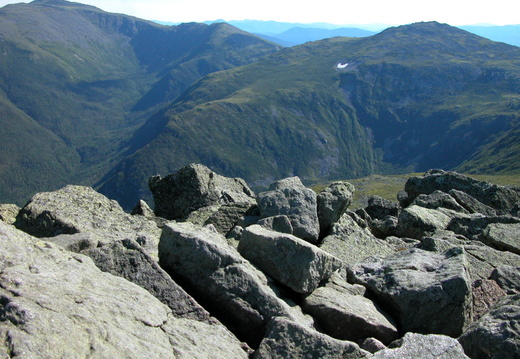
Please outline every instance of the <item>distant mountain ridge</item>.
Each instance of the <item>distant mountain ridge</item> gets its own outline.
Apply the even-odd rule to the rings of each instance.
[[[67,183],[94,184],[129,150],[123,147],[135,130],[160,108],[174,99],[195,81],[212,72],[247,64],[278,50],[278,46],[226,24],[185,24],[173,27],[164,26],[125,15],[107,13],[94,7],[60,0],[41,0],[26,4],[15,4],[0,8],[0,50],[3,54],[0,70],[0,192],[1,201],[21,203],[36,191],[54,189]]]
[[[468,171],[519,173],[520,147],[515,141],[519,130],[520,76],[520,49],[503,43],[496,43],[448,25],[431,22],[390,28],[374,36],[362,38],[333,38],[284,49],[256,63],[210,75],[195,84],[162,112],[148,121],[147,128],[155,128],[155,138],[117,166],[112,177],[105,180],[100,188],[102,192],[128,206],[139,196],[146,196],[146,173],[171,173],[185,161],[202,163],[227,175],[242,177],[254,186],[266,185],[274,178],[266,177],[266,172],[278,178],[296,175],[307,181],[356,177],[377,172],[403,172],[420,171],[435,167],[450,169],[463,168]],[[142,183],[135,195],[127,198],[117,197],[117,188],[126,188],[137,183]]]

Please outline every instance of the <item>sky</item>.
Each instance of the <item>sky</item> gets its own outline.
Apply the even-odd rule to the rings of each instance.
[[[518,0],[426,0],[318,0],[313,1],[293,0],[266,0],[250,2],[242,0],[83,0],[78,2],[95,6],[106,11],[132,15],[143,19],[165,21],[177,23],[184,22],[198,22],[221,19],[226,21],[235,20],[271,20],[283,22],[308,23],[321,22],[336,24],[372,24],[377,23],[393,25],[400,25],[423,21],[436,21],[456,26],[478,24],[511,25],[520,24],[517,8]],[[0,1],[0,7],[9,4],[29,1]]]

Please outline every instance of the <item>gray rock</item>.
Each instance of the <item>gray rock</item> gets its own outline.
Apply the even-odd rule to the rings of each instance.
[[[290,219],[294,235],[309,242],[314,243],[318,240],[320,228],[317,213],[317,196],[315,192],[307,188],[303,185],[298,177],[291,177],[272,183],[269,190],[258,194],[256,198],[262,218],[280,215],[286,215]]]
[[[281,215],[277,216],[273,216],[261,219],[256,223],[259,225],[267,229],[283,233],[292,234],[293,232],[293,228],[289,218],[285,215]]]
[[[167,358],[179,357],[190,358],[220,357],[225,358],[248,358],[247,354],[242,348],[242,344],[224,327],[187,319],[173,317],[170,310],[145,290],[121,278],[100,271],[88,257],[66,251],[50,243],[36,239],[0,222],[0,328],[0,352],[3,357],[36,358]]]
[[[349,265],[357,263],[368,257],[376,255],[385,256],[395,252],[395,247],[386,241],[377,238],[372,234],[368,228],[363,228],[347,213],[341,217],[340,221],[334,224],[331,229],[330,235],[324,238],[320,248],[340,259],[345,265]]]
[[[469,213],[466,209],[457,202],[456,199],[449,194],[438,190],[437,190],[430,194],[420,194],[413,200],[412,204],[427,208],[434,209],[441,208],[445,208],[453,210],[457,212],[465,213]],[[458,191],[462,194],[463,192]]]
[[[354,265],[348,269],[348,282],[363,284],[374,295],[378,304],[400,324],[400,330],[405,332],[410,331],[422,333],[430,333],[457,336],[469,325],[472,317],[472,306],[471,283],[466,267],[467,263],[464,251],[459,248],[454,248],[441,255],[414,248],[383,257],[369,257],[365,262]]]
[[[462,191],[453,189],[448,192],[468,213],[479,213],[483,214],[487,216],[497,216],[497,211],[489,206],[487,206],[468,194]]]
[[[3,221],[8,224],[14,224],[16,219],[16,217],[21,208],[18,206],[14,204],[0,204],[0,221]]]
[[[515,294],[520,293],[520,266],[501,265],[496,267],[492,272],[489,278],[495,280],[500,287],[505,290],[507,294]],[[520,265],[520,258],[519,256],[518,264]]]
[[[425,236],[430,235],[438,230],[446,230],[449,224],[450,224],[451,218],[439,211],[422,207],[416,205],[412,205],[404,209],[399,216],[398,229],[397,231],[399,236],[420,239]]]
[[[225,204],[219,207],[217,211],[211,214],[211,215],[204,223],[204,225],[213,224],[218,232],[226,236],[244,216],[248,216],[249,214],[255,210],[256,206],[250,203],[228,203],[230,204]]]
[[[507,358],[516,359],[520,358],[520,293],[512,296],[508,296],[503,299],[488,313],[480,318],[477,322],[473,323],[458,339],[468,356],[472,358],[494,358],[498,359]]]
[[[326,335],[302,326],[284,318],[273,318],[269,325],[266,336],[252,357],[252,359],[269,359],[273,358],[298,359],[302,358],[315,359],[335,359],[339,358],[348,359],[357,359],[370,357],[370,353],[359,348],[357,344],[352,342],[337,340]]]
[[[84,250],[92,249],[97,248],[99,244],[102,239],[92,233],[88,232],[82,232],[84,233],[68,234],[63,234],[52,237],[42,238],[43,240],[54,243],[72,252],[78,253]]]
[[[147,217],[153,217],[155,216],[154,212],[147,203],[143,200],[139,200],[138,204],[134,207],[130,213],[132,215],[141,215]]]
[[[244,180],[237,178],[229,178],[216,174],[206,167],[198,164],[191,164],[182,168],[174,174],[169,175],[163,178],[160,176],[154,176],[149,179],[149,187],[152,193],[155,204],[155,215],[170,219],[179,219],[184,220],[192,212],[203,207],[233,203],[254,203],[254,193],[247,185]]]
[[[453,217],[448,225],[447,229],[473,240],[481,240],[484,231],[488,225],[496,223],[507,224],[516,224],[520,223],[520,218],[505,215],[501,216],[488,217],[478,213],[474,214],[466,215],[458,215]]]
[[[255,347],[263,337],[267,323],[274,316],[284,316],[311,326],[311,319],[304,316],[299,308],[292,302],[283,300],[279,290],[275,285],[273,281],[247,261],[232,247],[228,245],[225,238],[219,234],[200,228],[188,223],[170,223],[164,227],[159,247],[160,265],[184,286],[194,298],[220,320],[238,336]]]
[[[373,196],[368,199],[368,203],[365,209],[366,213],[373,219],[377,219],[381,220],[388,216],[398,217],[401,211],[401,207],[397,201],[391,201],[386,199],[379,196]]]
[[[482,242],[500,250],[509,251],[520,255],[520,223],[490,223],[485,228],[480,238]]]
[[[88,232],[94,234],[103,243],[109,243],[113,241],[127,238],[134,239],[156,258],[158,241],[161,232],[156,223],[141,216],[133,216],[124,212],[118,203],[108,198],[88,187],[69,185],[54,192],[45,192],[34,195],[28,203],[23,207],[18,216],[15,225],[22,230],[37,237],[51,237],[61,234],[71,234]]]
[[[376,237],[381,238],[385,238],[391,236],[395,236],[398,232],[399,221],[398,217],[391,216],[387,216],[382,219],[373,219],[370,223],[370,228],[372,232]]]
[[[173,314],[177,317],[199,320],[200,321],[211,322],[209,313],[204,309],[176,283],[138,243],[130,239],[124,239],[126,240],[116,241],[102,247],[83,250],[82,253],[90,257],[101,270],[126,279],[131,282],[136,284],[148,291],[171,309]]]
[[[305,312],[311,314],[316,320],[325,333],[335,338],[343,340],[357,341],[370,337],[376,338],[382,342],[387,344],[398,338],[398,332],[395,324],[392,319],[370,300],[361,295],[356,295],[351,293],[352,290],[347,287],[352,286],[346,282],[342,283],[337,277],[334,282],[328,283],[324,286],[318,288],[311,294],[305,298],[301,305]]]
[[[375,359],[460,359],[469,359],[462,347],[457,340],[447,336],[431,334],[427,335],[412,333],[406,333],[404,337],[392,344],[392,348],[385,349],[377,352],[370,358]]]
[[[321,282],[329,278],[333,272],[342,267],[342,262],[338,259],[317,247],[292,235],[268,230],[258,225],[245,228],[238,246],[238,250],[242,256],[249,260],[271,277],[299,293],[308,294],[315,290]]]
[[[317,210],[321,233],[325,233],[332,224],[338,221],[345,212],[352,201],[353,194],[355,189],[353,185],[347,182],[341,181],[334,182],[329,185],[317,195]]]
[[[483,181],[479,181],[455,172],[438,170],[430,170],[422,177],[413,177],[409,178],[405,185],[405,191],[407,192],[409,200],[414,200],[419,194],[430,194],[437,190],[448,193],[451,190],[456,190],[464,192],[478,200],[480,202],[496,210],[501,214],[511,213],[517,203],[520,202],[520,188],[500,186]]]
[[[367,351],[371,353],[375,353],[381,350],[386,349],[386,346],[380,341],[374,338],[366,338],[359,344],[361,349],[367,350]]]

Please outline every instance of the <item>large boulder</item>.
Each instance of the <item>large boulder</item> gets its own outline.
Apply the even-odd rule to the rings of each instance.
[[[225,358],[248,358],[241,342],[222,326],[184,318],[175,318],[168,307],[161,303],[144,289],[123,279],[101,271],[95,266],[89,257],[66,251],[50,243],[39,240],[0,222],[0,328],[0,357],[39,358],[171,358],[175,357],[194,358],[220,357]]]
[[[473,197],[480,202],[494,209],[503,214],[512,212],[519,201],[520,202],[520,188],[501,186],[478,180],[469,177],[455,172],[438,170],[430,170],[421,177],[413,177],[409,178],[405,185],[405,190],[408,195],[408,200],[411,201],[421,194],[430,194],[438,190],[447,193],[451,190],[455,190],[463,192]]]
[[[160,264],[174,279],[179,281],[193,297],[241,338],[256,347],[263,337],[267,324],[272,317],[284,316],[311,326],[311,319],[304,315],[294,303],[284,300],[274,282],[241,256],[234,248],[227,244],[226,239],[216,232],[197,227],[189,223],[170,223],[164,227],[159,247]]]
[[[183,220],[187,218],[190,213],[201,208],[216,205],[220,205],[232,203],[244,203],[255,204],[254,193],[248,186],[245,181],[239,178],[230,178],[219,175],[202,165],[198,164],[191,164],[182,168],[174,174],[169,175],[163,178],[160,176],[154,176],[149,179],[149,187],[152,193],[155,204],[155,215],[168,219],[178,219]]]
[[[305,298],[301,305],[305,312],[312,315],[325,333],[335,338],[343,340],[348,340],[358,342],[363,339],[371,337],[376,338],[382,342],[388,344],[398,338],[398,331],[393,320],[372,301],[356,292],[358,288],[335,276],[324,285],[318,288],[311,294]]]
[[[269,324],[266,336],[252,357],[252,359],[271,359],[275,358],[294,359],[304,358],[327,359],[358,359],[370,357],[370,353],[359,348],[357,344],[353,342],[337,340],[326,335],[300,325],[285,318],[273,318]]]
[[[341,260],[346,265],[351,265],[362,261],[366,258],[371,256],[378,255],[385,256],[395,252],[396,248],[389,242],[375,237],[367,227],[362,228],[349,213],[345,213],[337,223],[333,224],[328,236],[324,238],[319,248],[333,255]]]
[[[437,254],[414,248],[398,252],[383,258],[379,257],[372,257],[361,263],[354,265],[348,269],[348,278],[350,282],[362,284],[375,296],[376,300],[400,325],[399,329],[405,332],[411,331],[421,333],[443,334],[457,337],[470,323],[472,316],[472,285],[467,269],[467,261],[463,250],[459,248],[453,248],[442,254]]]
[[[500,250],[509,251],[520,255],[520,223],[490,223],[485,228],[480,238],[482,242]]]
[[[280,215],[285,215],[290,219],[294,235],[309,242],[314,243],[318,241],[320,230],[317,211],[317,196],[314,191],[304,186],[298,177],[291,177],[275,182],[269,186],[269,190],[258,194],[256,198],[262,218]]]
[[[451,219],[448,215],[436,210],[423,207],[417,205],[413,205],[404,209],[399,216],[397,232],[399,236],[420,239],[424,236],[430,235],[439,230],[445,230],[450,223]]]
[[[495,359],[508,358],[520,358],[520,293],[513,296],[508,296],[503,299],[488,313],[470,326],[459,339],[467,355],[472,358],[491,358]]]
[[[89,187],[69,185],[56,191],[39,193],[33,196],[29,202],[22,208],[17,217],[15,224],[19,229],[37,237],[51,237],[61,234],[71,234],[88,232],[97,235],[103,244],[127,238],[134,239],[155,257],[157,257],[157,248],[161,230],[156,223],[141,216],[133,216],[124,212],[120,205],[115,201],[108,198]]]
[[[393,343],[391,348],[385,349],[377,352],[370,358],[375,359],[461,359],[470,359],[464,352],[462,346],[458,343],[456,339],[443,335],[437,335],[433,334],[425,335],[409,332],[401,339]]]
[[[317,195],[317,211],[321,234],[325,233],[332,224],[338,221],[351,203],[354,191],[354,186],[348,182],[338,181],[330,184]]]
[[[458,203],[456,199],[449,194],[438,190],[437,190],[429,194],[420,194],[412,201],[412,205],[417,205],[423,207],[432,209],[443,208],[449,209],[458,212],[465,213],[469,213],[465,208]]]
[[[338,259],[317,247],[292,235],[268,230],[257,224],[244,229],[238,246],[238,250],[242,256],[249,260],[267,274],[276,280],[292,289],[297,293],[308,294],[315,290],[321,282],[329,278],[334,272],[342,267],[342,262]]]
[[[502,289],[506,291],[507,294],[515,294],[520,293],[520,261],[520,257],[518,257],[518,264],[519,266],[501,265],[494,268],[489,278],[495,280]]]

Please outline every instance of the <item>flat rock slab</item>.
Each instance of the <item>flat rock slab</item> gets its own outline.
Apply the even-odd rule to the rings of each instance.
[[[520,255],[520,223],[490,223],[485,229],[480,239],[485,243],[500,250],[504,250],[512,252],[516,254]]]
[[[268,277],[240,255],[234,248],[227,244],[226,239],[218,233],[186,223],[170,223],[165,226],[159,247],[160,265],[177,280],[182,281],[184,287],[194,298],[241,338],[254,346],[258,345],[264,335],[266,325],[272,317],[279,316],[287,317],[310,326],[312,319],[304,315],[294,303],[289,303],[282,299],[280,293],[273,280]]]
[[[301,358],[332,359],[340,358],[345,359],[358,359],[370,357],[370,353],[360,348],[357,344],[353,342],[337,340],[326,335],[302,326],[284,318],[274,318],[269,324],[266,336],[261,343],[257,351],[253,354],[252,359],[265,359],[278,358],[297,359]]]
[[[370,300],[362,295],[356,295],[352,293],[351,285],[347,282],[341,283],[337,277],[335,281],[317,289],[310,295],[305,298],[301,305],[304,310],[315,318],[325,333],[335,338],[343,340],[348,340],[357,342],[361,339],[365,339],[371,337],[375,338],[386,344],[388,344],[398,338],[398,331],[395,324],[392,319]]]
[[[340,260],[311,244],[292,235],[268,230],[258,224],[245,228],[238,246],[238,250],[242,256],[249,260],[270,276],[298,293],[308,294],[315,290],[321,282],[329,278],[333,272],[341,268],[343,264]]]
[[[399,236],[420,239],[424,236],[433,234],[436,230],[445,230],[448,226],[450,224],[451,218],[445,214],[434,209],[425,208],[417,205],[413,205],[406,208],[399,215],[398,227],[397,231]]]
[[[447,336],[430,334],[431,335],[424,335],[413,333],[406,333],[404,337],[392,344],[392,348],[384,349],[375,353],[371,358],[374,359],[457,359],[470,359],[464,352],[462,346],[458,343],[456,339]]]
[[[463,250],[459,248],[453,248],[442,254],[436,254],[415,248],[411,248],[385,257],[372,257],[361,263],[354,265],[348,269],[348,281],[361,284],[375,295],[377,301],[400,325],[399,329],[405,332],[431,333],[458,336],[470,323],[472,316],[472,302],[471,283],[467,268],[466,258]]]
[[[0,222],[0,338],[0,357],[41,358],[170,358],[178,357],[193,358],[221,357],[226,358],[248,358],[247,354],[242,348],[242,343],[221,325],[212,325],[198,321],[174,317],[169,309],[144,289],[122,278],[100,271],[89,257],[65,251],[57,246],[30,236]]]
[[[497,304],[490,312],[483,316],[476,322],[471,325],[459,339],[466,353],[472,358],[520,358],[520,294],[506,297]]]
[[[23,207],[18,216],[15,225],[22,230],[37,237],[51,237],[62,234],[71,234],[89,232],[98,236],[103,243],[109,243],[113,241],[128,238],[136,240],[142,246],[153,256],[157,259],[157,248],[161,230],[157,227],[156,223],[141,216],[133,216],[124,212],[117,202],[108,198],[89,187],[69,185],[53,192],[44,192],[34,195],[28,203]]]

